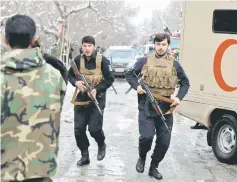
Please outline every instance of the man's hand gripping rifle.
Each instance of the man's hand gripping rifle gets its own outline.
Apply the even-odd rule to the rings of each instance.
[[[157,101],[153,96],[147,84],[143,82],[141,78],[140,78],[134,73],[138,80],[138,82],[142,87],[145,91],[149,101],[151,104],[157,115],[160,116],[161,119],[163,123],[166,127],[169,132],[170,132],[170,131],[166,123],[166,120]]]
[[[93,89],[89,84],[86,79],[84,75],[80,73],[74,61],[71,61],[71,65],[73,69],[75,75],[78,80],[81,79],[84,83],[88,94],[89,93],[91,95]],[[97,108],[101,115],[102,115],[102,112],[99,106],[99,104],[96,98],[97,97],[92,97],[91,99]]]

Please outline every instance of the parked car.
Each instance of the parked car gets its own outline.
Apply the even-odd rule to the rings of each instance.
[[[142,45],[135,45],[131,46],[132,50],[133,48],[136,54],[136,59],[138,59],[144,57],[144,53],[145,47]]]
[[[112,68],[113,71],[115,76],[125,76],[126,72],[132,69],[137,60],[136,59],[136,52],[131,47],[125,46],[111,46],[105,51],[104,56],[108,58],[111,62]]]

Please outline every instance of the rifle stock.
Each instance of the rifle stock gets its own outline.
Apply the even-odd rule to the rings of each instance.
[[[112,84],[112,87],[116,95],[117,95],[117,92],[114,86]]]
[[[132,90],[132,89],[131,85],[130,88],[124,93],[127,94]],[[133,72],[136,76],[138,79],[141,74],[140,73],[137,75]]]
[[[131,87],[124,93],[127,94],[132,90],[132,87]]]

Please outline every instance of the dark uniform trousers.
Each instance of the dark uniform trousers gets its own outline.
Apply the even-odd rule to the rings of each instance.
[[[168,132],[167,128],[158,116],[146,116],[144,109],[139,109],[139,131],[140,135],[139,140],[139,153],[140,157],[145,158],[147,153],[151,148],[153,139],[155,134],[156,134],[156,144],[153,153],[151,157],[152,159],[151,165],[155,166],[157,168],[159,163],[161,162],[164,157],[169,147],[171,138],[171,132]],[[169,115],[165,115],[166,121],[166,123],[170,130],[171,131],[173,126],[173,116],[174,115],[170,114]]]
[[[99,147],[102,147],[104,143],[105,137],[102,127],[103,125],[103,117],[99,112],[94,103],[90,103],[89,105],[85,106],[74,106],[74,129],[75,137],[78,148],[82,151],[88,149],[89,145],[89,141],[86,134],[87,125],[88,125],[88,129],[90,133],[90,135],[94,138],[97,143]],[[105,107],[106,97],[105,95],[102,96],[97,98],[100,108],[103,114],[103,112]]]

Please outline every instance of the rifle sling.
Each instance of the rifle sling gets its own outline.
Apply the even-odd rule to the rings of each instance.
[[[175,101],[174,100],[163,96],[161,95],[152,93],[153,97],[159,100],[161,100],[165,102],[167,102],[171,104]],[[172,113],[174,110],[176,106],[172,106],[164,115],[172,114]]]
[[[76,98],[79,90],[80,89],[76,88],[73,95],[71,102],[72,104],[77,105],[87,105],[91,103],[90,101],[83,101],[85,102],[81,101],[76,101]]]
[[[152,95],[155,99],[170,103],[171,105],[174,101],[174,100],[163,96],[161,95],[152,93]],[[145,107],[145,112],[146,116],[150,116],[149,109],[149,101],[147,97],[146,96]],[[172,113],[174,110],[176,106],[174,106],[170,108],[167,112],[162,115],[165,115],[172,114]]]
[[[73,96],[71,102],[72,104],[77,105],[88,105],[89,104],[93,102],[91,101],[76,101],[77,95],[79,91],[78,87],[77,89],[76,87],[75,90],[73,94]],[[105,94],[106,93],[102,92],[98,94],[98,97],[101,97],[105,95]]]
[[[152,93],[152,96],[157,99],[162,101],[167,102],[172,104],[172,103],[175,101],[171,99],[158,94],[156,94]]]

